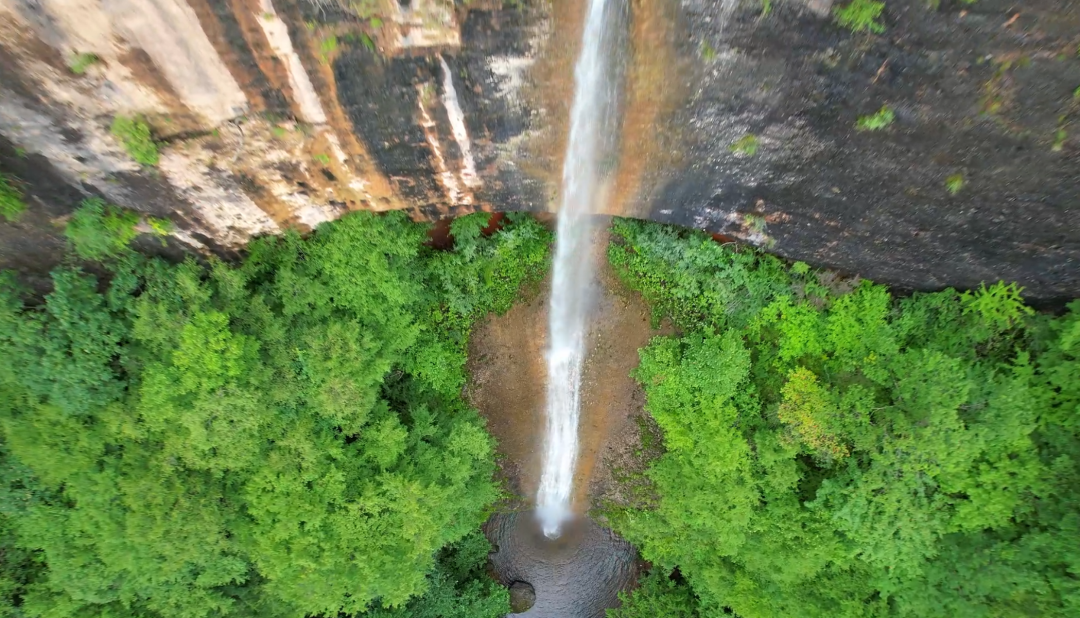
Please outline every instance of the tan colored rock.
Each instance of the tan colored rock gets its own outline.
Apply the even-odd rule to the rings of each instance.
[[[389,15],[390,23],[386,51],[391,55],[397,55],[407,52],[414,53],[424,50],[435,51],[461,48],[461,36],[452,0],[413,0],[403,5],[393,0],[388,0],[382,8]]]
[[[193,10],[182,0],[43,0],[31,3],[27,0],[0,0],[0,10],[10,14],[14,23],[30,28],[40,40],[55,48],[66,61],[80,53],[93,53],[102,61],[91,74],[99,83],[98,96],[90,101],[64,94],[73,90],[61,82],[49,90],[53,98],[76,105],[87,113],[168,113],[177,109],[178,103],[201,119],[203,128],[210,128],[247,111],[247,99],[204,33]],[[133,74],[140,68],[157,73],[150,79]],[[131,59],[143,55],[150,63],[133,63]],[[42,85],[49,89],[50,80],[41,78]],[[26,45],[15,43],[14,49],[26,49]],[[41,71],[41,66],[33,66],[30,73]],[[177,98],[172,106],[164,99]],[[132,56],[133,50],[142,50],[137,56]]]

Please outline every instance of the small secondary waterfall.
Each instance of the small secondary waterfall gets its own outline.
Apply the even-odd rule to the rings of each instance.
[[[587,328],[586,320],[589,303],[589,290],[593,275],[592,214],[598,210],[601,158],[611,138],[617,91],[612,54],[614,38],[610,28],[609,4],[620,0],[589,0],[580,54],[575,69],[575,92],[571,110],[569,140],[563,167],[561,199],[558,217],[549,318],[549,347],[546,354],[548,375],[546,410],[546,442],[536,509],[545,535],[554,538],[559,535],[561,526],[570,519],[574,471],[578,452],[578,430],[581,402],[580,392]]]

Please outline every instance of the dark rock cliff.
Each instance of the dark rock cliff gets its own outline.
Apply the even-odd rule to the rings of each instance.
[[[723,2],[683,2],[675,29],[677,55],[685,67],[682,99],[673,105],[660,131],[674,135],[675,160],[647,178],[635,199],[644,216],[736,236],[751,236],[781,255],[833,267],[910,288],[968,287],[1000,279],[1020,281],[1034,296],[1076,296],[1080,288],[1080,99],[1080,2],[1042,0],[1018,4],[988,0],[970,4],[943,0],[935,10],[923,0],[885,2],[882,35],[852,34],[806,6],[774,1],[772,13],[761,17],[760,6],[736,6],[725,21]],[[894,122],[879,131],[857,131],[858,120],[885,107],[893,112]],[[755,136],[758,151],[751,156],[731,147],[747,135]]]

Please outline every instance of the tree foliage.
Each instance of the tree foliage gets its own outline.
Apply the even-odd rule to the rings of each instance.
[[[660,568],[654,568],[638,581],[638,586],[629,593],[622,592],[618,595],[621,603],[619,608],[606,610],[607,618],[699,618],[698,602],[685,582],[676,580],[673,575]]]
[[[89,260],[102,260],[121,256],[138,233],[136,229],[139,219],[136,213],[109,205],[99,198],[90,198],[83,201],[72,215],[65,228],[65,234],[73,250],[79,257]]]
[[[492,443],[477,414],[461,401],[467,336],[472,323],[489,311],[507,309],[521,286],[541,275],[550,235],[531,218],[514,218],[502,232],[481,236],[484,214],[456,221],[457,248],[445,253],[423,247],[425,229],[400,215],[355,214],[321,227],[306,240],[295,234],[257,240],[241,265],[189,260],[175,265],[117,249],[116,235],[102,241],[79,230],[131,230],[130,221],[100,205],[78,214],[73,241],[83,257],[108,258],[106,281],[69,266],[53,272],[54,289],[41,303],[29,304],[9,274],[0,286],[0,456],[0,594],[6,615],[49,618],[92,617],[329,616],[460,600],[466,616],[494,616],[507,610],[506,595],[477,581],[483,538],[472,535],[494,498]]]
[[[438,556],[435,568],[428,576],[428,590],[423,596],[415,598],[402,607],[390,609],[375,608],[367,614],[371,618],[444,618],[455,617],[480,618],[502,618],[510,611],[509,589],[500,585],[486,573],[491,545],[479,531],[474,531],[460,541],[443,549]]]
[[[1014,616],[1076,616],[1080,608],[1080,301],[1059,317],[1036,315],[1023,304],[1018,287],[999,284],[960,294],[952,290],[894,298],[884,287],[792,265],[748,249],[723,247],[704,234],[621,220],[608,255],[622,278],[675,320],[683,334],[658,338],[643,350],[636,376],[646,390],[648,411],[663,430],[666,452],[651,464],[647,477],[659,499],[656,504],[615,512],[614,523],[660,570],[678,568],[690,586],[701,615],[840,617],[875,616],[984,618]]]

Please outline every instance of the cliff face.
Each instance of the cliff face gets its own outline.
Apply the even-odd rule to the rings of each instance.
[[[835,267],[905,287],[977,286],[981,281],[1015,280],[1037,297],[1080,295],[1080,28],[1080,4],[1073,0],[941,2],[886,0],[881,34],[856,34],[837,27],[829,12],[844,3],[808,2],[801,8],[776,0],[770,15],[731,3],[688,0],[680,3],[671,41],[682,72],[664,88],[679,91],[659,126],[665,163],[647,172],[629,208],[645,217],[759,239],[781,255]],[[894,122],[879,131],[857,130],[859,120],[888,106]],[[752,133],[758,150],[752,157],[734,145]]]
[[[580,0],[517,3],[371,0],[0,0],[0,169],[27,194],[28,210],[16,223],[0,223],[0,266],[41,270],[56,262],[63,216],[88,194],[176,222],[174,245],[229,254],[254,236],[292,227],[307,229],[351,210],[408,209],[429,219],[474,210],[549,210],[557,191],[583,6]],[[618,157],[609,163],[605,212],[680,223],[763,245],[784,255],[914,288],[976,285],[982,280],[1016,279],[1036,297],[1080,296],[1080,99],[1080,7],[1070,0],[1030,0],[1017,9],[1002,1],[887,0],[880,34],[854,34],[836,25],[829,0],[716,1],[628,0],[623,13],[626,35]],[[138,165],[109,128],[116,117],[140,117],[150,126],[161,151],[157,166]],[[894,123],[879,131],[857,131],[857,121],[885,106],[893,110]]]

